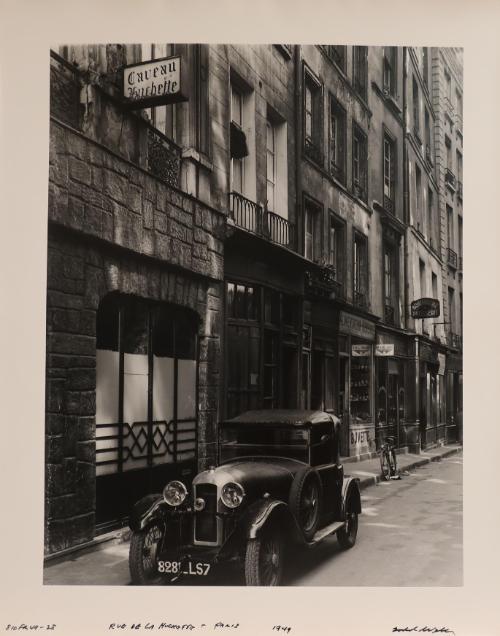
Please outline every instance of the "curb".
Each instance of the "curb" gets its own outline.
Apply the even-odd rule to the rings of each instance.
[[[423,466],[433,462],[439,461],[444,458],[451,456],[460,452],[463,448],[461,445],[453,448],[448,449],[442,453],[422,458],[414,461],[400,468],[399,470],[409,471]],[[366,476],[358,479],[359,487],[361,491],[368,487],[379,484],[380,482],[384,481],[379,474],[372,476]]]

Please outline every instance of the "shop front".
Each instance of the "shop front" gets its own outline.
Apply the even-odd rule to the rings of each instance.
[[[374,360],[375,324],[365,318],[341,310],[339,317],[339,383],[338,398],[343,417],[344,441],[347,436],[347,442],[342,449],[342,453],[347,456],[360,456],[376,450],[376,443],[374,409]]]
[[[446,442],[463,442],[463,420],[463,385],[462,358],[461,354],[449,352],[446,358],[446,368],[445,373],[447,398],[446,403]]]
[[[445,356],[435,344],[420,339],[418,343],[419,400],[420,444],[422,449],[432,447],[444,442],[446,433],[445,401]]]
[[[377,340],[374,353],[375,361],[376,393],[376,438],[378,447],[388,435],[394,437],[398,447],[406,446],[407,441],[406,428],[406,396],[408,392],[408,384],[409,348],[411,351],[411,344],[406,336],[388,331],[384,331],[380,328],[377,332]]]

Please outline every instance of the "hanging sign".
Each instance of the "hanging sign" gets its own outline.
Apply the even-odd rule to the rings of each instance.
[[[375,347],[375,356],[381,357],[388,356],[394,356],[395,354],[395,348],[394,344],[376,344]]]
[[[123,71],[123,96],[125,104],[134,109],[138,109],[184,101],[188,98],[183,94],[184,84],[181,68],[181,56],[172,56],[165,58],[157,59],[126,66]]]
[[[431,298],[423,298],[415,300],[411,304],[411,318],[421,319],[439,317],[440,315],[440,305],[439,300]]]
[[[371,345],[359,344],[353,344],[352,347],[352,356],[355,357],[365,357],[370,356]]]

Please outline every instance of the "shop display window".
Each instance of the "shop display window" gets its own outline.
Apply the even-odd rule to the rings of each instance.
[[[371,345],[359,345],[353,344],[353,352],[351,359],[351,372],[350,395],[351,417],[353,423],[362,423],[371,421],[372,417],[371,400]],[[360,352],[366,352],[366,355],[359,355]],[[354,347],[359,347],[355,350]]]

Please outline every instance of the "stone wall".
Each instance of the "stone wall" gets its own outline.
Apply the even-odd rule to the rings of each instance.
[[[106,294],[115,291],[154,300],[169,302],[195,310],[200,318],[199,339],[199,385],[198,462],[201,469],[215,460],[221,368],[223,245],[221,238],[226,218],[192,198],[157,181],[143,171],[59,123],[53,122],[51,128],[49,197],[49,232],[47,298],[47,334],[45,551],[51,553],[90,540],[95,533],[95,448],[96,314],[100,302]]]

